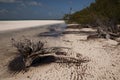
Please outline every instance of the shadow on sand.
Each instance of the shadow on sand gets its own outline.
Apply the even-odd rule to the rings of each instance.
[[[66,31],[61,34],[83,34],[87,35],[91,34],[95,34],[97,32],[89,31]]]
[[[9,71],[16,72],[18,72],[26,70],[25,61],[24,63],[24,58],[21,56],[15,58],[11,61],[10,62],[8,66]],[[46,56],[38,57],[34,59],[29,67],[36,67],[42,65],[49,64],[53,62],[56,62],[56,60],[55,56],[49,55],[50,56]]]
[[[44,32],[39,34],[38,36],[41,37],[58,37],[62,35],[62,32],[58,31],[51,31],[49,32]]]
[[[39,37],[58,37],[62,35],[62,33],[65,29],[65,27],[52,26],[48,28],[49,31],[38,34]]]
[[[36,67],[42,65],[49,64],[53,62],[56,62],[56,57],[51,55],[47,56],[38,57],[35,59],[33,61],[31,65],[31,66]]]
[[[38,36],[41,37],[57,37],[62,36],[68,34],[81,34],[85,35],[96,34],[96,32],[90,31],[67,31],[63,32],[57,31],[54,31],[50,32],[44,32],[39,34]]]
[[[75,58],[66,57],[66,56],[61,57],[52,55],[48,55],[46,56],[38,57],[33,60],[30,66],[31,67],[35,67],[48,64],[53,63],[65,63],[69,64],[72,63],[79,64],[89,62],[89,60],[81,59],[80,60]],[[11,61],[10,62],[8,66],[8,69],[13,72],[18,72],[26,70],[26,68],[24,60],[22,56],[20,56],[15,58]]]
[[[9,62],[8,69],[11,71],[16,72],[20,72],[21,70],[25,70],[25,64],[23,60],[24,58],[21,56],[17,56],[19,57],[15,57],[12,61]]]

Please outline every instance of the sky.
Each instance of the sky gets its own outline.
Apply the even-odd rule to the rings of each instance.
[[[6,19],[4,20],[11,19],[63,19],[61,18],[65,15],[63,14],[66,14],[70,12],[70,8],[72,8],[72,11],[71,12],[73,13],[77,11],[79,11],[85,8],[86,7],[87,7],[93,2],[95,1],[93,0],[0,0],[0,19]]]

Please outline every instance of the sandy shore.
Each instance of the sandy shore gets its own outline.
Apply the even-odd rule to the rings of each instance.
[[[50,35],[43,37],[44,36],[40,36],[40,34],[45,32],[49,32],[49,28],[52,26],[50,25],[47,26],[34,28],[25,29],[11,32],[5,33],[1,33],[0,36],[1,41],[0,42],[0,80],[120,80],[120,46],[116,46],[118,42],[111,40],[100,39],[86,40],[88,35],[91,34],[93,34],[95,30],[91,29],[92,28],[76,29],[66,29],[64,35],[57,36],[48,36]],[[80,58],[81,56],[85,58],[90,60],[91,61],[84,63],[79,64],[81,65],[72,64],[54,63],[43,65],[41,65],[37,67],[31,67],[30,70],[24,73],[22,72],[15,74],[10,74],[7,68],[7,66],[10,60],[12,60],[15,55],[16,57],[16,49],[12,47],[11,42],[11,40],[10,40],[12,37],[19,40],[20,39],[23,37],[24,36],[35,41],[37,41],[41,40],[47,42],[46,46],[47,45],[49,47],[67,47],[71,49],[69,50],[67,50],[67,56],[75,58]],[[61,24],[57,25],[54,26],[59,27],[63,24],[59,25]]]
[[[60,20],[62,21],[58,20],[20,20],[18,21],[0,21],[0,31],[3,31],[17,29],[21,29],[33,27],[37,27],[47,25],[57,24],[64,23],[64,21]]]

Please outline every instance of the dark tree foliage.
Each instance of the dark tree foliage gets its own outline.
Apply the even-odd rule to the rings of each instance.
[[[91,24],[95,23],[96,19],[96,15],[97,17],[98,18],[104,21],[105,19],[105,21],[108,20],[114,20],[117,22],[115,23],[120,23],[120,0],[97,0],[93,3],[90,3],[92,4],[88,7],[80,11],[74,13],[69,16],[68,16],[69,14],[64,16],[64,19],[68,20],[66,21],[68,22],[72,22],[70,23],[74,22],[82,24]]]

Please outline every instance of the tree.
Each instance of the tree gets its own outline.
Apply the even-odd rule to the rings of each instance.
[[[96,0],[95,3],[90,3],[92,4],[88,7],[83,9],[83,10],[75,12],[76,13],[71,14],[71,18],[70,16],[68,22],[72,22],[70,23],[74,22],[81,23],[79,24],[94,23],[95,21],[94,16],[96,16],[103,20],[109,20],[113,19],[116,20],[117,23],[120,23],[120,14],[119,16],[120,12],[120,0]]]

